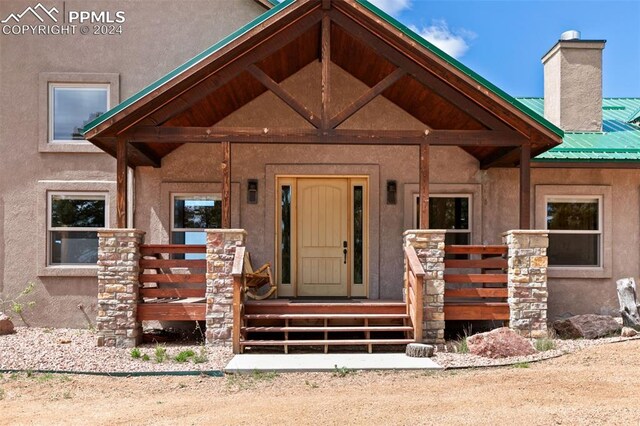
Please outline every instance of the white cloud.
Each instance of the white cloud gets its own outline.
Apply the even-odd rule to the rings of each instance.
[[[391,15],[396,15],[400,12],[411,7],[412,0],[368,0],[373,4],[381,9],[387,13]]]
[[[469,42],[475,38],[476,34],[468,30],[461,29],[459,30],[451,30],[445,20],[432,20],[432,25],[424,27],[420,29],[414,26],[409,27],[428,41],[455,58],[460,58],[469,50]]]

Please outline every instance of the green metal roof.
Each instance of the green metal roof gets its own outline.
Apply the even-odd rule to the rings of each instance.
[[[616,161],[640,161],[640,126],[630,123],[640,114],[640,98],[603,98],[603,132],[565,132],[562,144],[536,157],[536,160],[547,161],[586,161],[593,162]],[[544,110],[544,98],[519,98],[521,102],[542,114]]]
[[[276,6],[262,14],[244,26],[240,28],[167,74],[149,85],[135,94],[100,116],[85,125],[83,130],[83,134],[107,120],[137,101],[208,57],[249,31],[256,27],[279,12],[295,2],[297,0],[286,0],[284,1],[275,3]]]
[[[196,56],[102,115],[85,125],[83,131],[84,135],[90,130],[107,120],[161,86],[208,57],[231,42],[284,9],[297,0],[268,0],[274,7]],[[538,113],[505,92],[426,40],[403,24],[366,0],[355,0],[361,5],[389,23],[408,37],[483,86],[557,135],[563,136],[563,131],[544,118],[542,114]]]

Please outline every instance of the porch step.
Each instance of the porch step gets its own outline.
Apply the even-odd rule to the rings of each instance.
[[[325,319],[329,320],[334,319],[402,319],[409,318],[409,315],[405,314],[386,314],[368,313],[364,314],[360,313],[354,314],[337,314],[324,313],[320,314],[245,314],[244,318],[249,320],[256,319],[298,319],[302,320]]]
[[[415,341],[412,339],[353,339],[349,340],[345,339],[334,339],[330,340],[261,340],[241,341],[241,346],[316,346],[339,345],[343,346],[376,345],[405,345]]]
[[[243,327],[242,330],[248,332],[263,332],[267,333],[278,332],[354,332],[363,332],[367,331],[372,332],[400,332],[411,331],[413,328],[409,326],[329,326],[325,327],[319,326],[286,326],[282,327],[276,326],[266,326],[264,327]]]
[[[328,352],[330,346],[364,346],[371,353],[374,345],[403,345],[415,341],[411,338],[413,329],[404,303],[399,301],[379,301],[357,300],[325,301],[291,300],[275,299],[277,300],[249,301],[245,304],[244,325],[241,329],[242,339],[240,343],[241,348],[260,347],[282,347],[287,354],[289,347],[324,347],[324,351]]]

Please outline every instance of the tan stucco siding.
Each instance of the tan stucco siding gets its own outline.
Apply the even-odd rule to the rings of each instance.
[[[123,10],[126,14],[122,35],[51,35],[0,35],[0,291],[3,296],[15,296],[31,281],[36,283],[36,306],[29,315],[32,325],[87,327],[86,321],[77,306],[80,302],[89,309],[89,316],[95,317],[97,282],[96,277],[68,277],[38,276],[42,251],[47,250],[37,222],[45,220],[46,212],[41,207],[39,181],[79,182],[78,189],[87,181],[110,182],[115,181],[115,161],[107,154],[38,152],[41,138],[47,136],[41,132],[42,114],[47,112],[42,103],[40,76],[45,73],[63,73],[79,79],[87,73],[115,73],[119,75],[119,100],[125,99],[265,11],[252,0],[236,0],[232,9],[225,0],[193,0],[176,2],[172,0],[126,1],[66,1],[66,10]],[[0,17],[4,18],[14,12],[18,13],[35,3],[28,1],[1,1]],[[111,218],[115,217],[115,205],[111,204]],[[45,183],[55,190],[58,183]],[[53,2],[60,10],[62,2]]]

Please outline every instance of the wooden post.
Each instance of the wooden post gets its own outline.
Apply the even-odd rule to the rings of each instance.
[[[120,137],[117,140],[117,199],[116,207],[117,213],[117,227],[122,229],[127,227],[127,209],[128,193],[127,177],[128,161],[127,159],[128,143],[126,139]]]
[[[420,179],[419,178],[420,218],[419,229],[429,229],[429,144],[425,143],[420,144],[420,167],[419,173]]]
[[[531,229],[530,220],[531,216],[530,205],[530,165],[531,147],[529,143],[522,145],[520,152],[520,205],[519,209],[520,211],[519,228],[522,230],[527,230]]]
[[[331,60],[330,25],[330,20],[329,16],[325,14],[322,20],[322,34],[321,51],[322,55],[321,59],[322,63],[322,73],[321,77],[322,91],[321,120],[321,128],[326,129],[328,128],[330,109],[330,64]]]
[[[231,147],[230,142],[222,142],[223,157],[222,166],[222,228],[227,229],[231,228]]]

